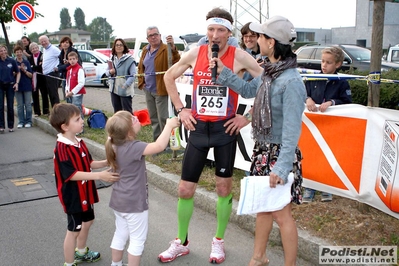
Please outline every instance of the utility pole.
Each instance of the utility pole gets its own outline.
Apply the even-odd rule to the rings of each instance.
[[[265,0],[256,0],[252,3],[250,3],[246,0],[230,0],[230,12],[233,17],[234,21],[234,27],[233,34],[235,37],[239,37],[241,27],[248,22],[252,21],[256,21],[260,23],[264,22],[265,20],[269,18],[269,2],[270,1],[266,0],[266,9],[262,11]]]
[[[378,82],[372,83],[374,82],[369,82],[368,99],[368,106],[375,107],[379,107],[380,89],[381,60],[383,49],[382,50],[383,38],[384,23],[385,9],[385,4],[386,0],[374,0],[373,13],[372,35],[371,52],[370,73],[377,73]]]

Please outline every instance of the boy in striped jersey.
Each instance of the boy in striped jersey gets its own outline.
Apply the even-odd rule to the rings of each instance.
[[[57,142],[54,151],[54,169],[55,173],[57,190],[60,201],[67,216],[68,227],[64,242],[64,251],[65,261],[64,266],[73,266],[81,262],[94,262],[100,260],[100,253],[89,250],[86,243],[90,227],[93,223],[95,218],[93,204],[99,202],[95,180],[100,180],[108,182],[114,182],[119,180],[118,174],[106,171],[96,172],[92,172],[92,169],[105,168],[108,164],[107,160],[94,161],[83,140],[75,136],[82,131],[84,123],[79,109],[74,105],[66,103],[55,104],[50,116],[50,123],[59,133],[57,136]]]

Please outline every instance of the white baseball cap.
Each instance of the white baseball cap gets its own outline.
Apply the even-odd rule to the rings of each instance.
[[[282,44],[287,45],[291,45],[296,38],[297,34],[293,25],[287,18],[280,16],[274,16],[266,21],[266,22],[262,24],[253,22],[249,26],[250,30],[261,34],[265,34],[270,37],[275,39]]]

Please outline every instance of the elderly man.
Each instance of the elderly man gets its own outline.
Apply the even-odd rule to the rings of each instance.
[[[167,90],[183,126],[190,132],[184,156],[181,178],[178,189],[179,198],[177,210],[178,214],[178,233],[168,249],[157,256],[161,262],[168,262],[189,253],[188,229],[194,206],[194,201],[193,197],[210,148],[214,147],[214,154],[216,165],[215,175],[216,181],[216,191],[218,196],[217,207],[217,229],[212,241],[212,247],[209,262],[219,264],[225,260],[224,241],[224,235],[229,219],[232,208],[232,178],[236,147],[237,134],[242,127],[249,123],[244,116],[236,115],[236,111],[238,103],[238,94],[226,87],[212,85],[209,63],[213,51],[212,46],[218,45],[218,56],[226,66],[236,73],[242,74],[244,70],[255,76],[261,75],[262,70],[254,59],[249,53],[228,44],[228,40],[232,30],[233,19],[230,13],[220,8],[216,8],[207,13],[207,36],[210,44],[196,47],[187,52],[184,57],[167,71],[164,78]],[[192,106],[188,107],[183,105],[177,90],[175,79],[179,77],[189,68],[193,68]]]
[[[158,28],[154,26],[147,28],[147,39],[149,43],[143,50],[141,56],[138,66],[138,74],[144,74],[144,76],[138,76],[138,88],[144,90],[145,93],[147,106],[149,113],[153,131],[154,142],[161,133],[169,116],[168,107],[168,95],[163,78],[164,74],[154,74],[157,72],[162,72],[168,70],[170,63],[174,64],[180,59],[180,55],[174,43],[173,39],[170,35],[166,37],[166,42],[171,45],[171,62],[168,61],[168,46],[162,42],[161,35]]]
[[[58,90],[59,84],[59,73],[57,67],[59,63],[59,59],[60,49],[50,43],[49,38],[45,35],[43,35],[38,38],[40,43],[44,49],[43,56],[43,61],[42,65],[43,73],[45,76],[46,81],[45,85],[46,85],[52,108],[56,104],[60,102],[59,97]]]

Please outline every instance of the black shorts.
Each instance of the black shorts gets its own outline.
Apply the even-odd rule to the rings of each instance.
[[[226,128],[223,125],[229,120],[222,120],[224,121],[212,122],[197,121],[195,126],[196,130],[194,131],[190,131],[189,137],[185,151],[183,162],[181,179],[187,181],[197,183],[199,179],[206,161],[208,153],[210,148],[214,147],[215,175],[222,177],[230,178],[233,174],[234,163],[236,150],[236,143],[237,137],[235,134],[231,136],[225,133]]]
[[[67,225],[67,227],[68,231],[77,232],[79,232],[81,229],[83,221],[84,222],[88,222],[94,220],[95,217],[94,212],[93,206],[92,205],[89,211],[79,213],[67,214],[68,227]]]

